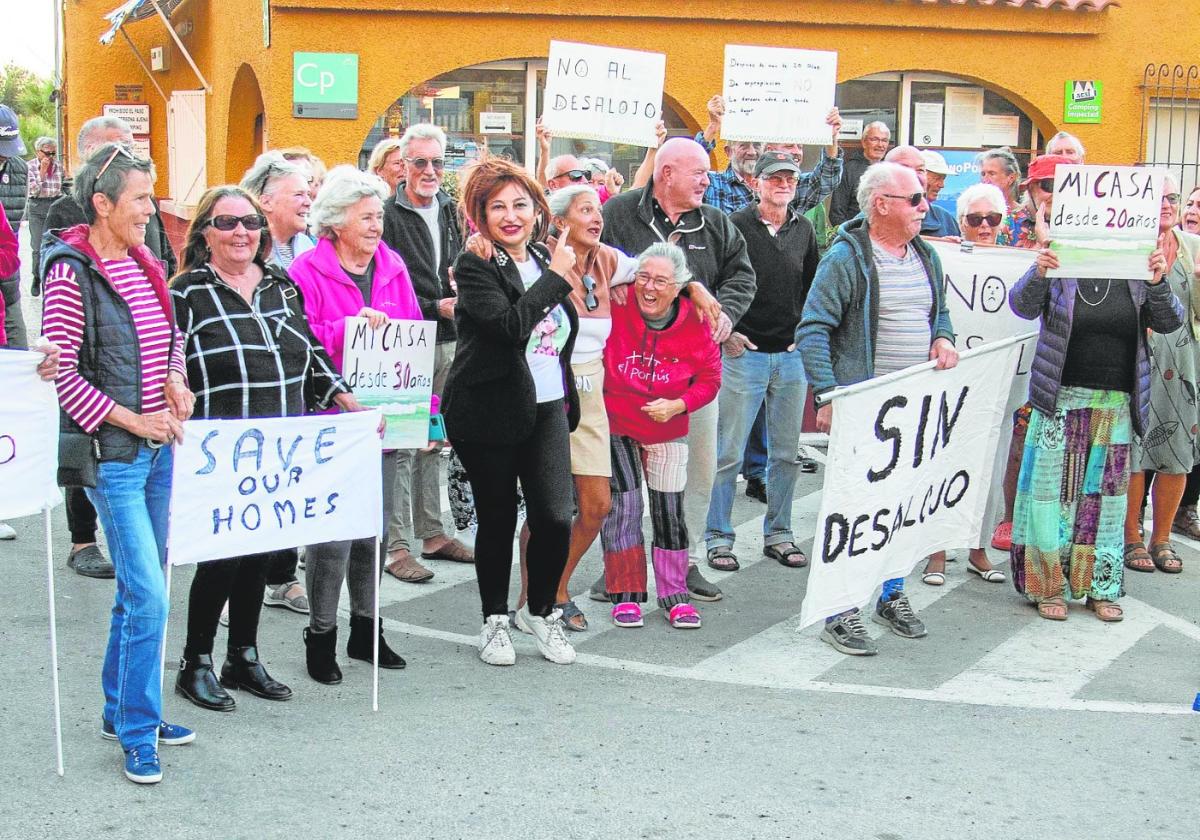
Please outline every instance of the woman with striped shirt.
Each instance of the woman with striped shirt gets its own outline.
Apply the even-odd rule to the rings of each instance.
[[[120,741],[125,753],[125,775],[136,783],[156,783],[162,778],[156,745],[190,743],[196,736],[190,729],[161,722],[161,653],[168,608],[164,571],[172,469],[171,441],[182,438],[182,422],[191,415],[194,398],[187,385],[180,334],[175,328],[162,265],[144,244],[146,226],[152,214],[153,165],[136,158],[122,145],[108,143],[95,152],[75,178],[75,195],[88,221],[47,240],[43,329],[45,335],[63,349],[57,384],[64,434],[92,437],[87,449],[97,456],[95,486],[86,489],[108,537],[118,583],[102,677],[105,699],[101,735]]]

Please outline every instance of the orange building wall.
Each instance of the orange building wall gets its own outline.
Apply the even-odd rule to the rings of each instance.
[[[1147,63],[1193,64],[1200,53],[1200,40],[1177,1],[1133,0],[1100,14],[1000,7],[934,6],[901,0],[723,0],[697,0],[675,4],[629,0],[593,1],[588,17],[575,14],[579,3],[560,0],[510,0],[500,9],[473,1],[347,0],[279,0],[272,2],[271,47],[263,47],[261,0],[190,0],[172,21],[191,20],[195,30],[184,39],[214,90],[207,107],[208,183],[231,179],[249,164],[254,115],[265,106],[265,135],[270,146],[307,145],[329,162],[353,161],[374,120],[393,101],[415,85],[456,68],[494,60],[545,57],[552,36],[667,53],[666,94],[694,128],[705,122],[705,101],[721,88],[723,44],[736,43],[837,50],[839,81],[883,71],[931,71],[965,77],[999,93],[1027,112],[1043,135],[1062,127],[1063,82],[1073,78],[1094,78],[1105,82],[1102,125],[1069,127],[1086,143],[1091,161],[1133,162],[1138,155],[1141,130],[1141,80]],[[95,43],[114,0],[66,0],[67,132],[112,100],[113,83],[143,83],[153,122],[152,152],[161,173],[158,192],[166,193],[166,107],[120,37],[108,48]],[[355,52],[360,56],[359,120],[297,120],[291,116],[292,51]],[[172,47],[172,71],[154,76],[167,91],[200,87],[180,54]],[[128,32],[142,51],[169,41],[160,20],[131,23]],[[262,106],[254,95],[254,81],[261,90]]]

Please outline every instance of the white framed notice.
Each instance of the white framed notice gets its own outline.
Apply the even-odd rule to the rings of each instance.
[[[512,113],[505,111],[494,111],[492,112],[479,112],[479,132],[483,134],[512,134]]]
[[[656,124],[662,117],[662,100],[666,58],[664,54],[561,41],[551,41],[543,103],[543,123],[555,136],[588,139],[650,147],[657,146]]]
[[[1018,144],[1020,118],[1015,115],[1004,115],[984,114],[982,118],[982,146],[1014,146]]]
[[[944,146],[951,147],[978,148],[981,144],[982,138],[983,105],[984,93],[981,88],[948,86],[945,90]]]
[[[943,103],[931,102],[919,102],[914,104],[914,117],[912,131],[914,144],[923,147],[937,147],[942,145],[943,127]]]
[[[791,142],[827,146],[831,141],[830,127],[824,121],[835,100],[837,52],[727,44],[725,48],[723,94],[726,110],[721,129],[722,139],[762,142]]]

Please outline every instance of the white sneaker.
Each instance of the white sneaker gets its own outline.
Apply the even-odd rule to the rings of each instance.
[[[570,664],[576,661],[576,651],[567,639],[560,620],[562,613],[561,609],[555,609],[545,618],[532,615],[525,604],[516,613],[516,621],[518,628],[534,636],[538,647],[545,659],[557,664]]]
[[[17,535],[14,529],[6,523],[0,521],[0,540],[15,540]]]
[[[509,622],[507,614],[487,616],[480,633],[479,642],[479,656],[482,661],[491,665],[515,665],[516,657],[509,632]]]

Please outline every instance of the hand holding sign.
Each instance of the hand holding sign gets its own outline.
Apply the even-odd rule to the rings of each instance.
[[[544,127],[559,137],[573,137],[651,147],[656,143],[655,125],[661,117],[665,59],[663,54],[551,40],[544,98]]]
[[[835,98],[837,53],[831,52],[734,45],[725,46],[724,103],[727,110],[723,120],[722,137],[727,140],[798,143],[826,146],[830,144],[830,114]]]
[[[388,315],[381,311],[365,306],[357,313],[357,317],[365,318],[372,329],[378,329],[387,323],[388,319]]]

